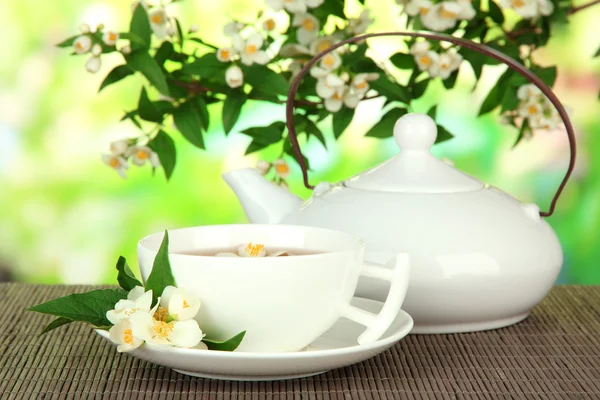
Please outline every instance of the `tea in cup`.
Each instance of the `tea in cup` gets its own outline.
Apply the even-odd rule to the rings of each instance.
[[[365,247],[361,239],[346,233],[314,227],[250,224],[246,225],[216,225],[169,230],[169,260],[177,286],[184,288],[198,296],[202,303],[196,319],[204,333],[213,340],[227,339],[245,329],[246,335],[236,351],[255,352],[281,352],[300,351],[329,329],[341,317],[346,317],[367,327],[357,339],[358,344],[373,343],[381,337],[395,318],[405,297],[410,275],[408,254],[397,254],[392,268],[374,265],[363,261]],[[374,314],[349,305],[361,275],[387,280],[391,283],[389,294],[380,313]],[[155,233],[138,242],[138,256],[144,283],[148,277],[165,233]]]

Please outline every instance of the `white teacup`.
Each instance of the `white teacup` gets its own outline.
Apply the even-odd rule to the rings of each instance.
[[[369,264],[363,262],[364,244],[360,238],[341,232],[319,228],[298,226],[249,224],[245,225],[216,225],[169,230],[169,258],[177,286],[185,288],[198,296],[203,303],[196,318],[202,330],[212,339],[227,339],[245,329],[246,334],[237,351],[260,352],[276,352],[299,351],[323,334],[342,316],[364,325],[367,329],[356,339],[359,344],[371,343],[378,340],[391,324],[401,307],[409,282],[409,258],[407,254],[397,255],[393,269]],[[390,290],[383,309],[376,315],[350,305],[360,275],[391,281]],[[265,244],[267,249],[308,250],[317,254],[278,257],[220,257],[188,254],[204,250],[229,248],[234,249],[248,242]],[[154,260],[165,233],[155,233],[138,242],[138,256],[144,283],[150,274]]]

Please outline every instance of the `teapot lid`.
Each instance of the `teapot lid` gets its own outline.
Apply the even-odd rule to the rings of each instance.
[[[485,185],[475,178],[458,170],[433,156],[430,152],[431,146],[435,143],[437,136],[437,127],[434,121],[427,115],[414,113],[404,115],[395,123],[393,135],[400,149],[399,153],[389,160],[367,171],[348,179],[343,183],[346,187],[365,190],[391,192],[420,193],[448,193],[472,191],[482,189]]]

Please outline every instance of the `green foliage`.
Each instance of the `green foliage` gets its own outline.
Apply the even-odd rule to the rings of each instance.
[[[333,114],[332,121],[332,126],[334,135],[337,140],[341,135],[346,129],[351,122],[354,116],[354,109],[346,108],[348,107],[343,107],[340,111]]]
[[[153,304],[157,304],[160,297],[167,286],[176,286],[175,280],[172,273],[168,254],[169,240],[168,234],[166,230],[163,239],[154,261],[152,269],[144,287],[131,271],[124,257],[119,257],[116,267],[118,273],[117,280],[122,289],[112,289],[94,290],[89,292],[73,294],[30,307],[27,311],[42,313],[58,317],[44,328],[39,335],[42,335],[62,326],[76,321],[89,323],[98,329],[108,329],[113,325],[106,316],[108,311],[113,310],[118,302],[128,297],[128,292],[139,286],[144,288],[146,292],[151,290],[153,295]],[[236,350],[247,332],[243,331],[226,340],[215,340],[206,338],[202,340],[210,350],[231,351]]]
[[[101,84],[99,91],[110,85],[119,81],[130,75],[134,74],[134,72],[131,68],[126,65],[120,65],[111,70]]]
[[[169,180],[173,172],[176,162],[176,150],[174,142],[172,138],[162,130],[160,130],[149,144],[150,148],[157,153],[158,156],[166,177]]]
[[[203,122],[200,115],[201,115],[196,102],[192,100],[188,100],[180,105],[180,106],[173,111],[173,116],[174,122],[177,128],[186,139],[192,144],[202,149],[205,149],[202,130],[203,128]]]
[[[505,19],[502,11],[498,5],[494,0],[490,0],[488,1],[489,7],[489,17],[495,22],[500,25],[502,25],[503,24]]]
[[[412,69],[416,68],[416,64],[413,55],[409,54],[401,53],[396,53],[389,59],[397,68],[404,69]]]
[[[247,331],[243,331],[228,339],[223,341],[215,340],[205,338],[201,341],[206,344],[209,350],[226,351],[233,351],[239,346],[243,339]]]
[[[208,53],[190,63],[185,65],[183,69],[187,73],[201,77],[209,80],[221,82],[225,82],[225,70],[229,67],[227,63],[220,62],[216,57],[216,53]]]
[[[281,141],[285,127],[285,122],[275,122],[267,126],[249,128],[241,132],[253,139],[246,151],[246,155],[263,149],[271,145]]]
[[[64,297],[51,300],[45,303],[34,306],[28,309],[30,311],[52,315],[73,321],[79,321],[86,322],[98,327],[110,325],[110,321],[106,318],[106,312],[112,309],[118,301],[127,297],[127,292],[121,289],[103,289],[82,293],[72,294]],[[44,331],[48,331],[68,323],[61,319],[50,324]]]
[[[249,27],[239,32],[244,41],[248,39],[248,32],[254,31],[262,36],[263,45],[258,48],[246,47],[241,57],[237,40],[236,50],[217,54],[218,48],[202,38],[185,34],[180,21],[172,15],[167,15],[175,24],[176,32],[165,38],[154,36],[147,9],[139,5],[133,11],[128,32],[120,33],[120,40],[128,40],[132,51],[123,53],[126,63],[111,70],[100,86],[101,90],[135,73],[141,73],[151,85],[142,88],[137,108],[126,113],[122,120],[132,121],[142,132],[140,139],[148,139],[150,147],[157,153],[167,178],[171,176],[176,160],[174,142],[162,129],[170,123],[171,116],[178,130],[192,145],[204,149],[210,125],[208,106],[217,103],[222,105],[221,122],[226,136],[235,128],[245,104],[257,101],[279,104],[285,103],[292,79],[301,67],[319,51],[323,42],[299,43],[298,35],[302,33],[302,24],[291,24],[286,32],[266,31],[262,26],[262,17],[243,23]],[[405,50],[391,55],[389,61],[370,59],[369,42],[363,41],[345,46],[336,53],[342,60],[329,73],[343,78],[343,88],[335,96],[382,97],[386,112],[379,123],[365,135],[384,139],[392,134],[390,127],[404,113],[413,108],[413,103],[421,99],[434,81],[441,81],[446,90],[452,90],[457,85],[459,58],[448,61],[455,49],[473,69],[477,86],[486,66],[500,63],[475,51],[429,40],[430,48],[437,56],[429,60],[435,64],[445,57],[445,69],[441,71],[441,64],[418,68],[414,54]],[[523,18],[503,8],[495,0],[472,0],[475,16],[469,20],[459,17],[454,25],[443,32],[485,44],[527,66],[550,86],[554,84],[557,72],[555,66],[540,67],[530,53],[545,46],[558,25],[565,23],[573,8],[569,0],[551,0],[555,10],[549,15]],[[327,110],[325,99],[320,96],[328,90],[316,89],[330,79],[313,69],[301,82],[294,100],[296,112],[294,119],[298,133],[315,138],[325,146],[326,141],[318,123],[330,114],[333,136],[336,141],[348,127],[354,116],[354,110],[344,105],[339,111],[331,112]],[[360,21],[345,18],[345,0],[329,0],[314,8],[307,4],[307,14],[315,17],[319,24],[318,40],[325,39],[333,43],[355,36],[365,30],[356,26]],[[479,115],[499,109],[513,127],[520,102],[516,95],[517,89],[528,82],[510,70],[497,80],[481,105]],[[292,154],[291,145],[280,122],[266,126],[248,128],[243,133],[252,137],[245,154],[253,153],[274,145],[281,146],[281,154]],[[352,86],[357,75],[362,73],[378,73],[378,78],[369,79],[370,90],[362,92]],[[419,15],[407,16],[408,28],[415,30],[435,30]],[[105,53],[117,51],[118,46],[109,46],[102,42],[102,30],[85,33]],[[280,44],[295,46],[296,54],[275,54]],[[453,136],[439,124],[438,141],[447,140]],[[63,48],[71,47],[80,35],[75,35],[56,45]],[[409,82],[401,83],[396,74],[401,75],[410,72]],[[407,47],[411,48],[418,41],[407,38]],[[320,68],[325,67],[324,59],[315,65]],[[231,71],[227,83],[227,70],[234,67]],[[164,98],[156,99],[158,91]],[[150,12],[157,9],[150,4]]]
[[[309,139],[311,136],[316,138],[324,147],[327,147],[325,138],[320,128],[316,124],[315,122],[308,117],[303,115],[297,114],[294,118],[294,124],[297,134],[305,133]]]
[[[126,56],[127,66],[133,70],[142,73],[155,88],[161,93],[168,96],[169,94],[169,90],[166,78],[161,68],[154,58],[144,51],[140,50],[140,51],[135,52],[128,56]]]
[[[406,103],[410,103],[410,97],[407,89],[396,82],[392,82],[385,74],[381,74],[379,78],[375,81],[371,82],[371,87],[379,93],[384,96],[391,100]]]
[[[118,273],[117,280],[121,288],[127,291],[133,290],[136,286],[143,286],[143,284],[137,279],[128,265],[124,256],[120,256],[117,262],[116,267]]]
[[[260,87],[260,90],[264,93],[274,95],[281,95],[286,96],[289,90],[289,84],[287,80],[269,68],[265,66],[255,64],[251,66],[242,68],[245,81],[254,87]]]
[[[241,91],[236,90],[232,90],[229,95],[224,102],[223,106],[222,117],[223,127],[226,134],[230,132],[240,116],[241,110],[243,106],[247,100],[247,96]]]
[[[40,336],[53,330],[60,327],[70,323],[74,321],[72,320],[67,318],[61,317],[59,317],[49,324],[41,331]]]
[[[130,32],[135,35],[141,39],[141,43],[137,41],[131,41],[131,47],[133,51],[140,50],[148,51],[150,47],[151,43],[151,35],[152,31],[147,13],[143,6],[139,3],[135,8],[133,14],[130,24]]]
[[[146,281],[145,290],[152,290],[153,294],[153,304],[155,304],[167,286],[176,286],[175,279],[173,276],[170,264],[168,249],[169,245],[169,240],[168,231],[165,230],[165,233],[159,249],[155,258],[151,272]]]
[[[163,114],[159,110],[154,103],[151,102],[144,87],[142,90],[139,101],[138,106],[138,113],[139,117],[147,121],[156,122],[161,122],[163,118]]]
[[[391,137],[393,134],[393,129],[395,124],[399,118],[407,114],[408,110],[405,108],[398,107],[400,108],[392,108],[382,116],[381,120],[377,123],[367,132],[365,136],[377,138],[381,139]]]

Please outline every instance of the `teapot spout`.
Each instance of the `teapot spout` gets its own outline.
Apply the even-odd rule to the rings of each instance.
[[[287,190],[267,180],[255,168],[245,168],[225,173],[221,176],[232,189],[238,198],[247,216],[250,223],[271,224],[279,223],[284,218],[292,212],[300,208],[303,202],[299,197],[294,195]]]

